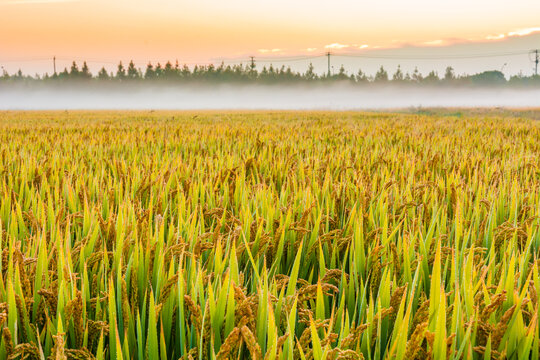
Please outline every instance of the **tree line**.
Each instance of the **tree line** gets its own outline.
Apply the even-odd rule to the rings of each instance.
[[[180,65],[178,61],[174,64],[169,61],[165,65],[148,63],[145,69],[137,68],[132,60],[127,66],[120,62],[114,72],[109,72],[103,66],[97,74],[92,74],[86,62],[80,66],[74,61],[71,66],[58,73],[32,76],[25,75],[21,70],[11,75],[3,69],[0,81],[89,81],[159,81],[182,82],[192,81],[201,82],[247,83],[252,82],[271,83],[302,82],[345,81],[355,83],[384,83],[388,82],[397,83],[447,84],[500,85],[506,84],[525,85],[540,85],[540,75],[526,76],[520,73],[507,79],[501,71],[496,70],[470,75],[457,75],[452,67],[447,67],[445,73],[440,75],[435,71],[431,71],[425,76],[416,69],[411,73],[402,71],[399,65],[392,75],[382,65],[375,75],[369,75],[360,70],[356,73],[348,73],[342,65],[337,73],[320,75],[315,72],[314,66],[310,63],[305,72],[294,71],[289,67],[264,66],[261,70],[257,69],[254,63],[245,65],[241,64],[229,65],[222,63],[218,65],[195,65],[192,69],[186,65]]]

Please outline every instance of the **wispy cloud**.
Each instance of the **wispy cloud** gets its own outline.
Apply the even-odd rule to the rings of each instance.
[[[511,32],[508,33],[508,36],[524,36],[532,34],[538,32],[540,32],[540,27],[533,27],[531,28],[527,28],[521,29]]]
[[[512,31],[506,33],[502,33],[494,35],[489,35],[485,37],[485,40],[491,41],[495,41],[502,40],[512,37],[521,37],[531,35],[540,32],[540,27],[532,27],[530,28],[525,28]],[[469,39],[469,41],[476,41],[481,40],[483,39]]]
[[[273,53],[282,52],[283,50],[279,48],[276,48],[272,49],[258,49],[258,52],[263,53]]]
[[[354,52],[364,50],[368,51],[375,50],[384,50],[411,47],[424,47],[428,48],[443,47],[461,44],[474,43],[484,43],[494,41],[500,41],[507,40],[513,37],[517,37],[528,36],[536,33],[540,33],[540,27],[530,27],[498,34],[497,33],[475,38],[448,38],[425,41],[409,42],[405,42],[401,40],[392,40],[391,43],[383,44],[360,44],[356,43],[350,44],[345,44],[337,42],[322,46],[321,48],[311,47],[294,50],[292,52],[281,49],[259,49],[258,53],[278,53],[282,55],[286,53],[294,54],[303,53],[312,53],[317,51],[330,50],[340,50]]]
[[[486,40],[500,40],[505,38],[507,36],[504,34],[500,34],[496,35],[490,35],[486,36]]]
[[[341,49],[350,47],[349,45],[337,43],[331,43],[333,44],[326,45],[325,48],[328,49]]]
[[[533,27],[529,28],[525,28],[512,31],[507,33],[503,33],[496,35],[489,35],[484,38],[487,40],[502,40],[506,38],[513,37],[519,37],[531,35],[540,32],[540,27]]]
[[[445,44],[445,41],[441,39],[439,39],[437,40],[427,41],[422,43],[423,45],[432,46],[440,46]]]

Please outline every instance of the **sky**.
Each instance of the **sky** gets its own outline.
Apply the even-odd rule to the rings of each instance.
[[[442,73],[447,65],[452,65],[458,73],[501,69],[508,75],[520,72],[530,74],[533,68],[527,51],[540,47],[540,0],[456,0],[452,1],[416,0],[370,0],[366,1],[340,0],[329,1],[309,0],[99,0],[0,0],[0,65],[12,72],[20,68],[27,73],[52,72],[52,57],[56,55],[58,68],[67,66],[71,59],[86,60],[94,71],[104,66],[112,70],[120,59],[126,62],[132,59],[142,68],[149,61],[177,60],[189,64],[244,60],[253,55],[259,66],[269,62],[280,64],[276,57],[288,58],[285,64],[301,71],[312,61],[320,72],[326,69],[326,58],[290,59],[296,56],[319,56],[331,50],[333,72],[343,64],[351,73],[361,68],[370,73],[383,64],[391,70],[399,65],[407,72],[418,66],[422,73],[434,69]],[[483,58],[460,58],[469,55],[502,54],[512,55]],[[384,57],[374,59],[362,57],[339,57],[340,53]]]

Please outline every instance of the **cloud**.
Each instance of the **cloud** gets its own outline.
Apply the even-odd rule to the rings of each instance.
[[[530,28],[526,28],[520,29],[506,33],[507,34],[503,33],[496,35],[489,35],[485,37],[485,40],[496,41],[496,40],[500,40],[511,37],[518,37],[527,36],[535,33],[540,32],[540,27],[532,27]],[[477,39],[470,39],[470,41],[475,41],[479,39]]]
[[[489,40],[500,40],[505,38],[507,36],[504,34],[500,34],[498,35],[490,35],[486,36],[486,39]]]
[[[479,43],[483,43],[502,40],[507,40],[513,37],[518,37],[527,36],[536,33],[540,33],[540,27],[531,27],[516,30],[505,33],[496,34],[492,34],[475,38],[451,38],[437,39],[428,41],[406,42],[395,39],[389,43],[376,45],[360,44],[356,43],[350,44],[345,44],[337,42],[326,45],[322,48],[310,47],[296,50],[296,52],[305,53],[305,52],[312,53],[316,51],[324,49],[331,50],[341,50],[354,52],[362,50],[385,50],[412,47],[443,47],[462,44]],[[259,49],[258,52],[264,54],[279,53],[284,54],[284,49]]]
[[[444,44],[445,43],[444,40],[438,39],[439,40],[427,41],[422,43],[423,45],[432,46],[439,46]]]
[[[263,53],[273,53],[282,52],[283,50],[279,48],[276,48],[272,49],[258,49],[258,52]]]
[[[348,45],[338,43],[334,43],[325,46],[326,49],[341,49],[351,47]]]
[[[508,33],[508,36],[524,36],[529,35],[533,33],[540,32],[540,27],[533,27],[531,28],[527,28],[521,29],[511,32]]]

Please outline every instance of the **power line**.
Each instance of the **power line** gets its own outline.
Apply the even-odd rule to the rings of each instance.
[[[331,55],[341,57],[350,57],[374,59],[401,60],[434,60],[457,59],[467,59],[510,56],[524,55],[528,53],[540,55],[540,51],[534,49],[532,52],[526,51],[503,52],[491,53],[463,54],[433,55],[411,55],[383,54],[379,55],[375,54],[357,53],[332,53],[328,52],[323,54],[305,56],[307,55],[292,56],[282,57],[278,56],[272,57],[256,57],[252,56],[247,59],[237,58],[239,59],[214,59],[215,62],[198,63],[196,62],[188,62],[185,64],[196,64],[237,63],[247,62],[252,63],[256,58],[259,63],[280,62],[288,62],[310,60]],[[54,58],[61,61],[85,61],[89,63],[112,64],[116,65],[118,62],[100,59],[84,59],[76,57],[71,58],[67,57],[55,57]],[[0,60],[2,63],[28,62],[50,61],[50,58],[38,57],[33,58],[24,58]],[[143,63],[143,60],[134,60],[135,63]]]
[[[41,58],[32,58],[16,59],[12,59],[0,60],[3,63],[11,63],[30,62],[35,62],[46,61],[50,61],[50,57],[45,58]]]

